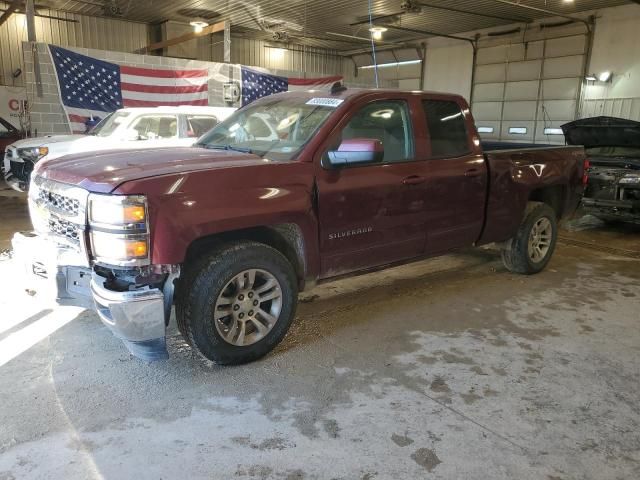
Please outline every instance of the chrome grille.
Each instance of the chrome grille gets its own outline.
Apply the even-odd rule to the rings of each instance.
[[[79,200],[75,199],[59,194],[44,189],[40,189],[38,193],[39,200],[47,207],[51,210],[61,212],[67,215],[74,216],[78,215],[80,207],[80,203]]]
[[[64,237],[74,243],[78,243],[79,237],[78,226],[70,222],[58,217],[54,215],[51,215],[48,220],[48,226],[51,233]]]

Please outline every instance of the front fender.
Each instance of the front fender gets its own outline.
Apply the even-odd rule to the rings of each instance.
[[[259,227],[286,224],[295,224],[303,235],[306,254],[306,263],[312,271],[317,260],[313,254],[317,249],[317,220],[311,203],[313,179],[310,164],[294,162],[253,167],[241,167],[158,177],[128,182],[120,186],[115,193],[128,194],[144,194],[148,197],[152,260],[152,264],[180,264],[184,262],[188,248],[195,241],[212,235]]]

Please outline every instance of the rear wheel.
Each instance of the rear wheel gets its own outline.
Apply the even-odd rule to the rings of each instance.
[[[534,274],[543,270],[551,259],[557,241],[558,229],[555,211],[549,205],[539,202],[529,202],[526,208],[524,218],[515,236],[507,241],[502,251],[503,262],[507,269],[514,273],[527,274]]]
[[[176,303],[176,311],[179,329],[189,344],[203,356],[219,364],[240,364],[256,360],[271,351],[285,336],[294,317],[297,301],[297,282],[292,266],[280,252],[266,245],[253,242],[242,242],[221,248],[187,268]]]

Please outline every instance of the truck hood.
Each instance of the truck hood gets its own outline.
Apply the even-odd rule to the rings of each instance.
[[[582,145],[586,148],[603,147],[640,147],[640,122],[633,121],[619,118],[602,116],[577,120],[566,124],[561,127],[565,136],[566,140],[569,145]]]
[[[89,137],[86,135],[81,135],[78,134],[74,135],[50,135],[41,137],[29,138],[18,141],[13,144],[16,148],[25,148],[47,146],[54,144],[74,142]]]
[[[227,168],[263,164],[268,161],[256,155],[232,151],[214,150],[196,147],[170,147],[142,150],[135,149],[102,151],[72,155],[37,163],[35,170],[36,174],[48,179],[69,184],[75,184],[90,191],[100,193],[109,193],[122,184],[129,181],[158,176],[204,170]]]

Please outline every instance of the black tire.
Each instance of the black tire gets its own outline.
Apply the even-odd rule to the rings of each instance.
[[[555,211],[549,205],[539,202],[529,202],[526,207],[523,220],[515,236],[506,242],[502,251],[502,259],[505,266],[510,272],[529,275],[538,273],[546,267],[552,256],[556,245],[558,234],[558,225]],[[550,221],[552,229],[551,239],[548,250],[542,259],[538,261],[534,261],[529,254],[529,238],[534,225],[543,218],[547,218]]]
[[[285,336],[295,315],[298,293],[297,280],[293,267],[283,254],[273,248],[257,242],[244,241],[221,246],[204,257],[186,266],[176,300],[176,313],[178,328],[189,345],[205,358],[221,365],[231,365],[247,363],[261,358],[277,346]],[[282,304],[279,317],[270,331],[262,338],[251,345],[237,346],[227,342],[220,334],[214,322],[214,311],[216,300],[230,280],[240,273],[250,269],[260,269],[270,273],[278,280],[282,295]]]

